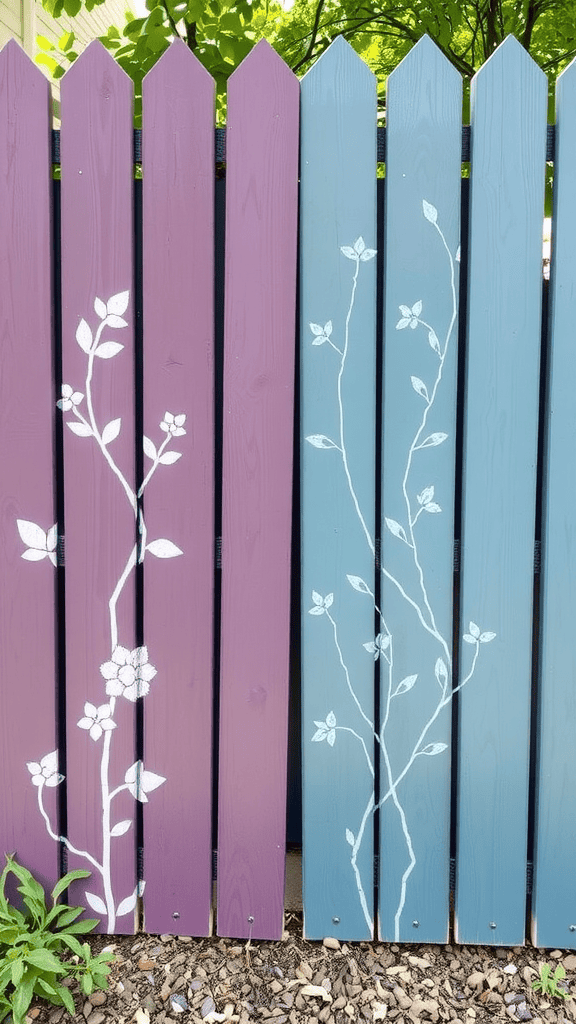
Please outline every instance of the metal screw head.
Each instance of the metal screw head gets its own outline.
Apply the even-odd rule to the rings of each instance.
[[[176,920],[180,918],[180,916],[179,912],[173,912],[172,917]]]
[[[253,924],[254,922],[254,917],[253,915],[249,915],[247,919],[248,923]]]
[[[495,929],[497,928],[497,924],[494,922],[490,922],[489,925],[490,929],[494,930]]]
[[[332,923],[338,925],[340,922],[340,918],[337,916],[333,916],[332,919]]]
[[[569,930],[572,932],[576,931],[576,926],[575,924],[571,924],[569,927]]]
[[[417,920],[413,920],[412,925],[414,928],[418,928],[419,926],[419,921]]]

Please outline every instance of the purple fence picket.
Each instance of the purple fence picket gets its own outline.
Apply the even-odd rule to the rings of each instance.
[[[134,759],[134,701],[153,673],[144,651],[135,647],[134,582],[136,559],[136,501],[134,475],[134,396],[132,267],[132,83],[99,42],[93,42],[62,80],[61,101],[63,394],[65,482],[68,836],[79,857],[70,857],[72,867],[91,866],[93,874],[87,885],[75,888],[74,897],[100,915],[102,931],[132,932],[136,899],[134,816],[138,786],[151,789]]]
[[[56,836],[58,829],[56,802],[55,668],[54,621],[56,538],[53,490],[53,424],[51,280],[51,189],[49,87],[41,72],[29,61],[16,42],[9,42],[0,55],[0,452],[2,483],[0,503],[0,577],[2,581],[0,616],[0,853],[11,852],[43,882],[53,886],[58,874],[58,847],[48,833],[42,810]]]
[[[298,150],[298,81],[265,40],[260,42],[230,79],[228,92],[223,469],[222,590],[218,888],[218,933],[225,935],[277,938],[281,936],[284,892],[290,584],[290,564]]]
[[[214,157],[214,81],[183,43],[175,41],[144,81],[143,104],[144,454],[144,516],[148,548],[144,563],[144,637],[158,675],[145,702],[145,764],[167,779],[144,809],[145,924],[148,932],[207,935],[210,927],[211,889],[211,774],[214,521],[213,509],[214,449],[213,319]]]

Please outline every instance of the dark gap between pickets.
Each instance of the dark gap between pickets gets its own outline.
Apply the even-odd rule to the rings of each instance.
[[[135,429],[135,490],[138,495],[143,479],[144,473],[142,440],[144,431],[143,415],[143,255],[142,194],[142,179],[135,179],[133,196],[134,236],[134,286],[133,290],[134,342],[134,373],[135,395],[134,417]],[[138,558],[135,570],[135,639],[137,648],[145,644],[144,631],[144,565]],[[144,878],[144,806],[140,801],[135,801],[136,814],[135,835],[136,876],[139,884]],[[144,761],[144,702],[142,697],[136,701],[135,716],[135,761]],[[143,509],[144,500],[142,496],[137,501],[138,513],[135,524],[135,542],[138,546],[141,540],[140,527],[140,513]]]
[[[457,373],[457,388],[455,458],[454,535],[453,582],[453,632],[452,655],[453,662],[452,685],[454,690],[459,684],[459,645],[461,613],[460,604],[460,571],[462,511],[462,486],[464,431],[464,405],[466,374],[466,344],[467,332],[469,229],[470,177],[461,177],[461,221]],[[449,889],[451,942],[454,937],[454,923],[457,845],[457,806],[459,771],[459,694],[455,693],[452,699],[451,712],[451,801],[449,863]]]
[[[376,607],[381,608],[381,527],[382,505],[382,424],[384,305],[384,228],[385,178],[377,178],[376,185],[377,219],[376,244],[377,253],[376,262],[376,341],[375,376],[375,531],[375,559],[374,590]],[[375,793],[374,830],[374,863],[376,867],[374,874],[374,936],[378,936],[380,873],[380,812],[378,808],[380,797],[381,764],[380,747],[375,739],[374,744]],[[381,724],[381,692],[380,681],[381,663],[379,658],[375,661],[374,694],[374,719],[376,730],[380,736]],[[382,631],[379,615],[375,608],[375,637]]]
[[[66,701],[66,630],[65,607],[65,565],[64,470],[63,443],[63,417],[56,405],[61,396],[60,391],[62,379],[62,314],[61,291],[61,181],[53,177],[52,184],[52,240],[53,258],[52,271],[53,389],[53,438],[55,493],[54,498],[58,540],[57,545],[57,567],[55,575],[55,626],[56,686],[55,691],[56,741],[58,753],[58,771],[65,778],[57,789],[58,836],[67,836],[68,827],[67,814]],[[67,851],[65,843],[59,842],[59,869],[61,877],[67,872]]]

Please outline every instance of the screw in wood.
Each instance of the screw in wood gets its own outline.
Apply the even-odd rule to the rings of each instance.
[[[495,929],[497,928],[497,924],[494,922],[490,922],[489,925],[490,929],[494,930]]]
[[[571,924],[569,927],[569,930],[572,932],[576,931],[576,926],[575,924]]]
[[[253,924],[254,922],[254,916],[250,915],[247,919],[248,923]]]
[[[173,912],[172,916],[174,920],[175,919],[179,919],[180,915],[179,912]]]
[[[419,926],[419,921],[417,920],[413,920],[412,925],[414,928],[418,928]]]
[[[333,916],[332,919],[332,923],[338,925],[340,922],[340,918],[337,916]]]

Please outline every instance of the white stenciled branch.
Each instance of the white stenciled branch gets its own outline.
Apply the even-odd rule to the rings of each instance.
[[[57,835],[53,830],[50,823],[49,817],[44,807],[42,795],[43,785],[38,786],[38,803],[41,814],[45,822],[47,831],[51,838],[56,841],[63,843],[70,852],[85,859],[95,867],[101,875],[103,873],[103,868],[89,852],[77,849],[66,837]]]

